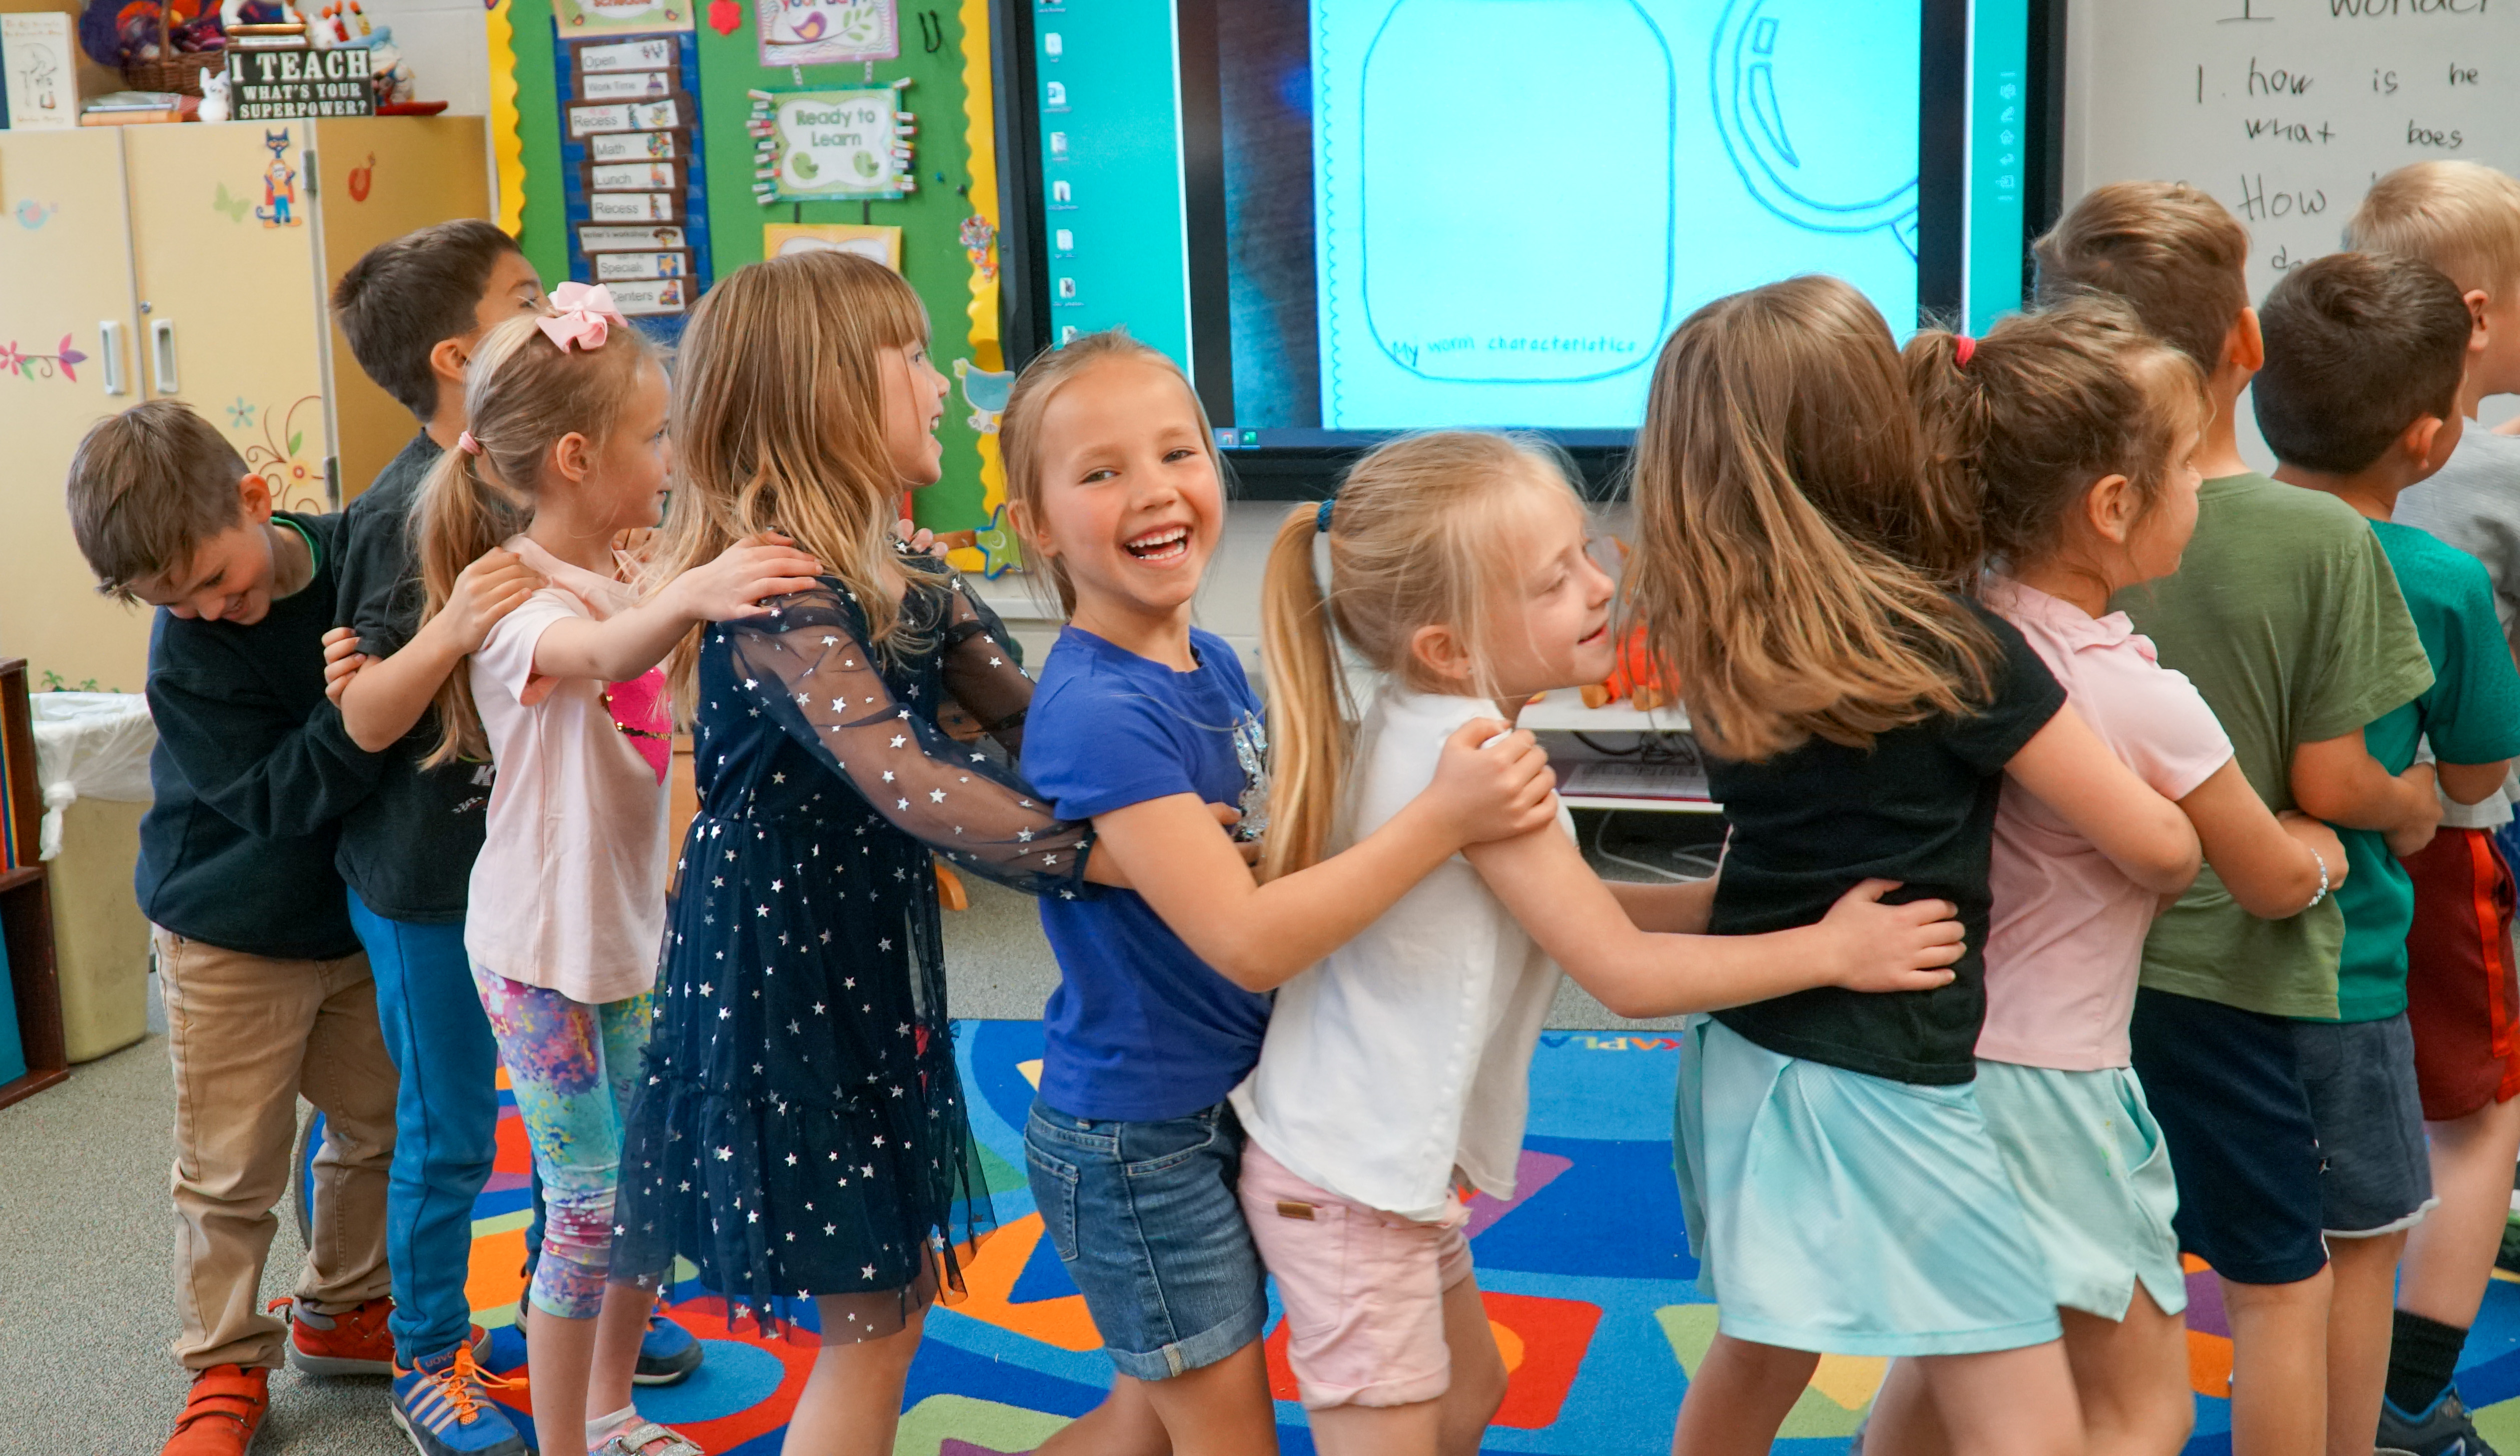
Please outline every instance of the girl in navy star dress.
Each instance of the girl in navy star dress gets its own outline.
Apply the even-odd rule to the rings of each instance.
[[[759,618],[702,630],[676,651],[677,700],[693,704],[699,811],[684,842],[656,991],[655,1026],[625,1142],[615,1268],[650,1287],[667,1281],[678,1253],[742,1314],[770,1319],[777,1300],[812,1299],[824,1346],[787,1434],[788,1452],[887,1452],[925,1306],[957,1277],[955,1248],[989,1221],[949,1030],[932,857],[1037,895],[1073,894],[1087,855],[1089,825],[1058,821],[1008,767],[1031,685],[1002,646],[1003,629],[941,563],[897,550],[890,531],[900,490],[937,479],[943,380],[927,363],[922,306],[898,274],[861,257],[822,251],[750,265],[723,279],[695,311],[681,346],[673,410],[678,471],[664,561],[710,558],[728,541],[775,522],[833,574]],[[967,742],[940,728],[940,717],[987,729]]]

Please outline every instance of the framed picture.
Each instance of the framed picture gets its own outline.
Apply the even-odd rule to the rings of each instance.
[[[764,225],[764,257],[821,249],[854,252],[882,263],[898,272],[901,266],[902,229],[890,226],[844,224],[778,224]]]
[[[766,67],[892,60],[900,54],[897,0],[755,0],[760,64]]]
[[[889,87],[777,92],[771,108],[770,164],[773,200],[792,202],[901,197],[905,147],[894,134],[899,114],[897,94]]]

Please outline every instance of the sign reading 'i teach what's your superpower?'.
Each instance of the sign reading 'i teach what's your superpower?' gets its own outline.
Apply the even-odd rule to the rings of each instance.
[[[227,60],[233,88],[233,117],[238,120],[374,115],[376,103],[368,49],[344,47],[328,50],[271,50],[230,49]]]

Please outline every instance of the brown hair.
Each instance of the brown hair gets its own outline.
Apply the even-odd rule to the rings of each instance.
[[[1693,312],[1661,350],[1632,465],[1641,547],[1629,564],[1628,587],[1655,657],[1673,670],[1701,738],[1729,758],[1759,761],[1815,736],[1855,747],[1893,728],[1965,710],[1990,693],[1994,639],[1957,597],[1972,590],[1982,557],[1974,498],[1946,472],[1928,471],[1900,358],[1883,318],[1860,292],[1836,278],[1806,276],[1718,299]]]
[[[2182,433],[2202,427],[2208,410],[2202,370],[2186,354],[2155,338],[2123,302],[2100,295],[2068,299],[2037,314],[2008,316],[1971,345],[1965,365],[1959,359],[1958,334],[1921,330],[1903,352],[1933,468],[1953,474],[1951,492],[1978,497],[1989,552],[2018,565],[2046,557],[2062,545],[2092,484],[2113,473],[2128,476],[2144,512],[2157,504]]]
[[[887,561],[908,572],[913,590],[941,589],[943,579],[921,558],[895,553],[892,529],[902,487],[886,439],[880,349],[918,346],[929,336],[922,300],[901,276],[872,258],[816,249],[746,265],[720,279],[695,309],[678,347],[671,414],[675,448],[672,497],[651,581],[663,581],[712,559],[738,541],[768,529],[785,533],[853,593],[876,647],[900,647],[901,606],[884,587]],[[694,705],[700,631],[695,626],[666,659],[677,704]]]
[[[2343,252],[2322,256],[2285,274],[2261,309],[2268,358],[2251,391],[2262,434],[2279,461],[2326,473],[2351,474],[2372,464],[2407,427],[2427,415],[2447,419],[2455,415],[2474,322],[2457,286],[2433,265],[2404,254]]]
[[[2085,291],[2124,298],[2150,331],[2184,352],[2210,375],[2224,364],[2229,332],[2249,301],[2245,270],[2249,240],[2246,229],[2215,198],[2183,183],[2131,181],[2106,184],[2084,197],[2035,245],[2038,301],[2045,306]]]
[[[479,327],[477,310],[494,266],[503,255],[520,251],[515,240],[486,220],[459,219],[424,228],[375,246],[350,265],[336,284],[330,304],[362,371],[425,423],[437,413],[438,383],[428,355],[440,341],[472,334]]]
[[[470,432],[479,451],[447,450],[433,463],[413,503],[412,538],[425,589],[424,624],[443,608],[465,567],[526,528],[555,445],[568,433],[580,434],[599,449],[608,440],[642,369],[658,361],[658,351],[636,328],[615,322],[599,349],[562,349],[543,334],[535,318],[518,317],[498,325],[485,334],[468,369],[465,400]],[[488,755],[487,742],[472,696],[469,672],[450,673],[434,696],[441,736],[423,767]]]
[[[2480,289],[2498,297],[2520,287],[2520,181],[2484,164],[2464,159],[2429,159],[2400,167],[2374,182],[2345,229],[2345,246],[2362,251],[2402,253],[2422,259],[2451,277],[2460,290]]]
[[[1537,440],[1458,429],[1407,437],[1379,446],[1356,464],[1339,487],[1324,533],[1319,505],[1298,506],[1282,521],[1267,558],[1262,589],[1262,654],[1270,706],[1271,780],[1264,878],[1301,869],[1321,860],[1343,793],[1350,707],[1337,647],[1342,637],[1370,665],[1419,689],[1459,691],[1461,684],[1434,681],[1410,645],[1420,627],[1446,625],[1483,661],[1496,596],[1514,585],[1509,507],[1540,493],[1581,511],[1564,458]],[[1329,585],[1326,593],[1315,573],[1314,546],[1327,538]],[[1470,686],[1490,693],[1482,666]]]
[[[94,424],[74,451],[68,477],[68,507],[74,539],[99,582],[98,592],[125,601],[135,600],[131,585],[183,567],[205,541],[238,525],[244,518],[239,484],[252,472],[232,445],[207,421],[182,403],[164,398],[146,402]]]
[[[1049,403],[1060,388],[1101,362],[1134,359],[1171,374],[1179,380],[1199,427],[1199,437],[1223,487],[1229,479],[1201,401],[1177,363],[1155,348],[1135,340],[1120,327],[1082,335],[1035,357],[1014,381],[1000,419],[1000,444],[1007,480],[1008,514],[1029,545],[1039,523],[1044,488],[1039,433]],[[1053,555],[1036,560],[1053,585],[1062,613],[1073,614],[1074,589],[1062,562]]]

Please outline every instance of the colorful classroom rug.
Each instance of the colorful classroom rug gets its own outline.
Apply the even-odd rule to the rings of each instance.
[[[1531,1121],[1514,1201],[1478,1200],[1468,1229],[1490,1318],[1512,1378],[1485,1449],[1494,1453],[1664,1453],[1686,1380],[1713,1337],[1715,1309],[1697,1297],[1670,1168],[1670,1108],[1678,1042],[1655,1034],[1548,1033],[1535,1060]],[[967,1265],[968,1297],[933,1312],[908,1386],[899,1456],[988,1456],[1024,1451],[1098,1400],[1109,1377],[1087,1312],[1043,1233],[1023,1177],[1020,1133],[1043,1045],[1038,1022],[968,1022],[958,1027],[958,1045],[1001,1226]],[[766,1456],[779,1450],[785,1419],[814,1356],[810,1334],[768,1340],[727,1322],[723,1302],[687,1280],[668,1313],[706,1343],[706,1362],[688,1384],[639,1392],[642,1413],[684,1430],[715,1456]],[[505,1397],[525,1409],[521,1341],[510,1327],[520,1284],[528,1161],[521,1125],[510,1106],[500,1126],[498,1172],[477,1206],[471,1295],[478,1321],[495,1329],[488,1366],[518,1379]],[[2489,1440],[2520,1450],[2520,1285],[2497,1282],[2467,1351],[2460,1382]],[[1775,1449],[1795,1456],[1841,1453],[1883,1375],[1882,1360],[1824,1357]],[[2227,1454],[2229,1343],[2211,1275],[2191,1275],[2190,1352],[2198,1419],[2189,1456]],[[1283,1360],[1284,1333],[1274,1311],[1268,1343],[1284,1452],[1313,1451]]]

